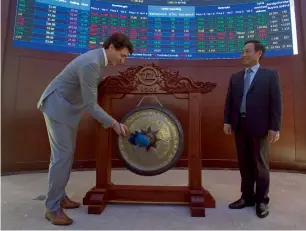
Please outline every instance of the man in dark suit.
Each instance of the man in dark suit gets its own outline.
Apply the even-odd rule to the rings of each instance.
[[[246,69],[232,75],[229,83],[224,112],[224,132],[228,135],[234,133],[238,159],[238,163],[241,176],[241,190],[242,194],[240,199],[230,204],[228,208],[235,209],[239,209],[256,204],[256,213],[258,217],[262,218],[266,217],[269,213],[268,207],[269,199],[268,195],[270,179],[269,172],[269,144],[275,142],[279,139],[280,133],[282,113],[282,97],[279,79],[279,75],[277,71],[259,66],[259,61],[263,56],[266,48],[257,40],[251,40],[244,43],[242,58],[242,63]],[[256,182],[256,189],[254,193],[254,185]]]

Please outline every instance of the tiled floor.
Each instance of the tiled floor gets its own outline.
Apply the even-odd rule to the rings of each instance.
[[[271,229],[306,229],[306,174],[275,172],[271,172],[271,186],[269,195],[271,199],[270,210],[270,215],[264,219],[257,218],[253,207],[235,211],[228,209],[228,204],[240,196],[240,176],[238,171],[230,170],[203,170],[203,186],[210,191],[216,200],[217,209],[206,209],[206,218],[190,218],[189,208],[185,206],[151,205],[109,205],[101,215],[87,215],[87,207],[83,206],[79,209],[66,211],[75,222],[69,227],[52,226],[44,217],[44,201],[33,199],[45,194],[47,187],[47,173],[37,173],[1,176],[1,229],[8,229],[80,229],[84,230],[111,229],[148,229],[152,230],[161,229],[228,229]],[[184,170],[172,170],[155,177],[144,177],[136,175],[126,170],[113,170],[112,175],[112,181],[116,184],[159,185],[186,185],[188,180],[188,172]],[[85,193],[95,184],[95,171],[86,171],[84,172],[73,172],[66,190],[71,199],[81,201]]]

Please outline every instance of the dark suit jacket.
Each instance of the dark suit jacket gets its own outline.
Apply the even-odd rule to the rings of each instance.
[[[281,127],[282,111],[282,96],[279,77],[279,73],[277,71],[265,68],[260,66],[252,82],[247,95],[246,102],[246,115],[247,113],[246,121],[247,131],[250,135],[259,136],[265,136],[269,130],[279,131]],[[243,96],[245,70],[244,70],[232,75],[230,81],[226,98],[224,113],[224,123],[231,124],[233,131],[237,131],[238,124],[240,117],[240,108]]]

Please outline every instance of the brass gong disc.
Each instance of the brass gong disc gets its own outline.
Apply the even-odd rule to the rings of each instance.
[[[152,145],[148,150],[143,147],[139,147],[134,145],[129,142],[129,136],[123,137],[119,136],[116,143],[118,151],[119,157],[125,164],[127,168],[134,173],[139,175],[148,176],[158,175],[170,169],[179,160],[184,148],[184,136],[182,126],[176,117],[169,111],[162,107],[152,106],[139,106],[131,111],[122,119],[121,123],[124,123],[128,128],[131,133],[146,131],[152,131],[156,137],[153,147]]]

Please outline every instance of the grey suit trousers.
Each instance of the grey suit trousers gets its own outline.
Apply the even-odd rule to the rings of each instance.
[[[44,115],[48,134],[50,143],[51,151],[48,180],[49,184],[48,191],[45,203],[47,209],[51,211],[57,211],[60,207],[60,202],[66,194],[65,189],[69,179],[73,161],[76,142],[77,128],[73,128],[58,122],[58,121],[52,119],[45,114]]]

